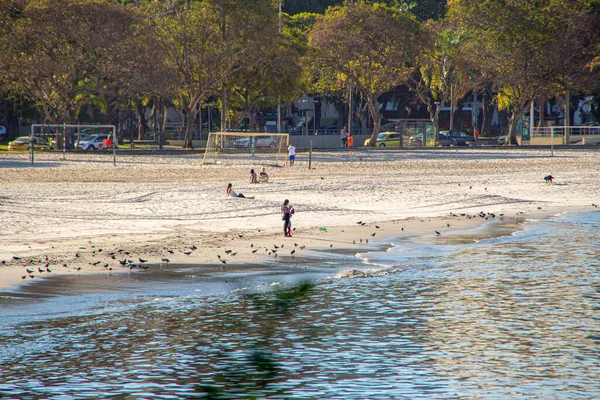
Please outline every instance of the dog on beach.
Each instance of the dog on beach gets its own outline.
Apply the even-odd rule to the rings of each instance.
[[[553,183],[553,181],[554,177],[552,175],[548,175],[544,177],[544,179],[545,183]]]

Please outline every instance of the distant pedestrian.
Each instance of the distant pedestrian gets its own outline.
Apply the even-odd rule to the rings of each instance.
[[[296,150],[294,146],[290,144],[288,147],[288,155],[289,165],[290,167],[294,165],[295,157],[295,150]]]
[[[340,130],[341,146],[342,147],[347,147],[348,132],[347,131],[346,126],[345,126]]]
[[[287,237],[291,237],[291,217],[294,213],[294,208],[290,204],[288,199],[285,199],[283,204],[281,208],[282,215],[282,219],[284,222],[283,226],[284,234]]]

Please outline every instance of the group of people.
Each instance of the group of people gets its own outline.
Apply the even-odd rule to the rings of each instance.
[[[284,235],[287,237],[291,237],[291,216],[295,214],[294,207],[290,204],[288,199],[286,199],[281,207],[282,219],[284,222],[283,227]],[[251,169],[250,174],[250,183],[257,183],[261,182],[264,183],[268,182],[268,174],[263,166],[260,173],[260,179],[254,171],[254,169]],[[254,199],[254,197],[245,196],[242,192],[239,193],[234,190],[232,183],[228,183],[226,191],[226,195],[229,197],[233,197],[250,199]]]
[[[284,222],[283,229],[285,237],[291,237],[291,218],[295,211],[292,205],[290,204],[288,199],[286,199],[281,207],[282,219]],[[249,183],[268,183],[269,177],[265,167],[262,167],[258,175],[253,168],[250,171],[249,178]],[[233,188],[232,183],[229,183],[226,190],[226,196],[231,197],[254,199],[254,197],[245,196],[243,193],[237,193]],[[290,167],[294,165],[295,159],[295,148],[291,143],[288,147],[288,158]]]
[[[264,166],[262,168],[259,174],[257,175],[253,168],[250,171],[249,179],[249,183],[267,183],[269,179],[269,177]]]

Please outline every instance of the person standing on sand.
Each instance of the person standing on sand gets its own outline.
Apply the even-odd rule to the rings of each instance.
[[[340,130],[341,146],[342,147],[347,147],[347,143],[348,133],[346,129],[346,126],[345,126]]]
[[[294,213],[294,207],[289,204],[289,200],[285,199],[281,209],[282,215],[283,213],[282,219],[284,222],[283,226],[284,234],[287,237],[292,237],[291,232],[291,217]]]
[[[288,153],[289,165],[290,167],[294,165],[295,157],[295,150],[296,150],[294,146],[290,144],[288,147]]]

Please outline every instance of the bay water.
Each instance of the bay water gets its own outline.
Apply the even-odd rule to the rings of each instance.
[[[269,264],[231,271],[182,268],[158,281],[131,276],[102,278],[89,290],[49,294],[39,301],[4,293],[11,301],[0,302],[0,398],[34,399],[129,398],[268,398],[272,399],[309,398],[370,399],[399,398],[546,398],[550,399],[600,398],[600,212],[565,214],[521,222],[518,226],[496,221],[471,231],[395,238],[383,249],[336,254],[325,249],[320,256],[289,261],[284,265]]]

